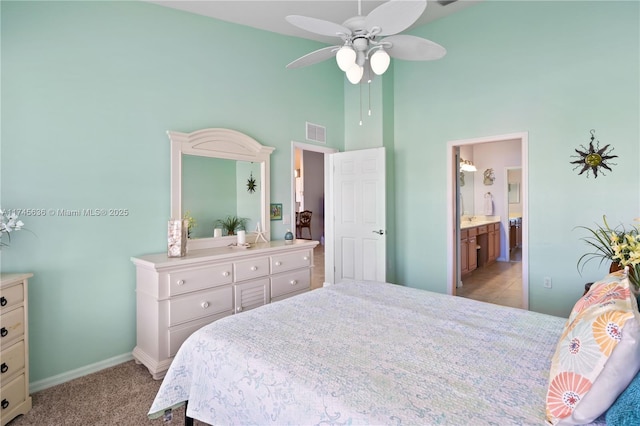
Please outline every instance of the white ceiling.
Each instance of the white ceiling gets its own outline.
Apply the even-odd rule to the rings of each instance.
[[[325,20],[340,24],[349,18],[358,15],[359,4],[358,0],[183,0],[146,0],[149,2],[230,22],[286,35],[309,39],[332,44],[336,42],[335,38],[316,35],[297,28],[287,22],[284,16],[291,15],[301,15]],[[483,0],[459,0],[446,6],[442,6],[435,1],[429,1],[425,12],[411,28],[419,26],[473,5]],[[369,0],[361,0],[361,14],[365,16],[385,1]]]

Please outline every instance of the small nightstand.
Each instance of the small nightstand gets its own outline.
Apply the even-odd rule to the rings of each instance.
[[[0,281],[0,376],[1,380],[0,401],[0,422],[3,426],[16,417],[27,413],[32,408],[32,401],[29,392],[29,379],[28,320],[27,280],[34,275],[29,273],[27,274],[2,274]]]

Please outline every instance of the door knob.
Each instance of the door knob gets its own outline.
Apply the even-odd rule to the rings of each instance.
[[[375,231],[377,230],[372,231],[372,232],[377,234],[380,235],[384,235],[384,230],[380,229],[382,230]]]

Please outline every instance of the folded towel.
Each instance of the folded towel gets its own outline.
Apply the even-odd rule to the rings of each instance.
[[[488,216],[492,216],[493,214],[493,198],[491,194],[487,193],[486,195],[485,193],[484,207],[483,211],[484,215]]]

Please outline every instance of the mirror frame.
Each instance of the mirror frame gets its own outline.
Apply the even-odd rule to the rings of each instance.
[[[269,213],[270,193],[270,155],[276,148],[264,146],[249,136],[234,130],[222,128],[209,128],[187,133],[172,131],[167,131],[171,145],[171,163],[170,167],[171,183],[171,218],[182,218],[182,154],[252,162],[261,164],[260,180],[261,212],[260,223],[265,240],[270,241],[270,217]],[[224,236],[226,237],[188,239],[188,249],[200,249],[226,246],[236,242],[237,236]],[[247,238],[256,237],[256,232],[247,230]]]

